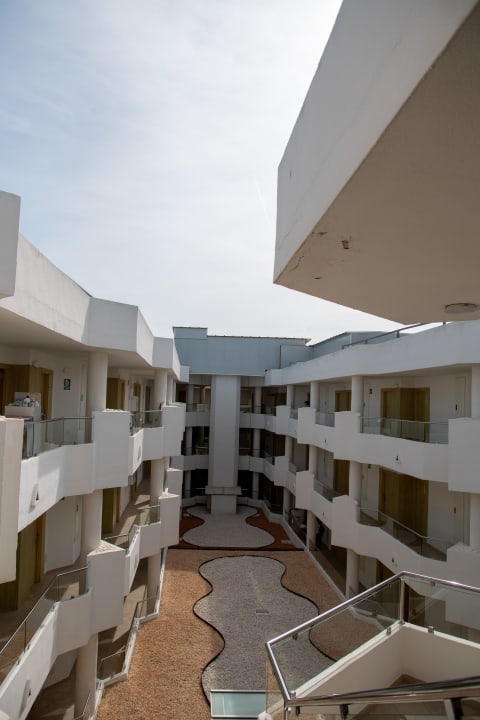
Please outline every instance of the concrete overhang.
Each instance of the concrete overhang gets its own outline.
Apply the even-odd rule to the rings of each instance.
[[[275,283],[404,324],[450,320],[480,318],[480,90],[480,5],[472,0],[402,0],[386,3],[381,0],[347,0],[342,7],[279,168]]]

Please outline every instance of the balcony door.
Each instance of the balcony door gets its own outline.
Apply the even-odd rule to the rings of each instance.
[[[412,476],[400,474],[382,468],[380,474],[379,497],[379,510],[408,528],[423,536],[427,536],[428,524],[428,481],[423,480]]]
[[[428,430],[430,401],[429,388],[389,388],[382,390],[382,434],[413,440],[428,442]]]

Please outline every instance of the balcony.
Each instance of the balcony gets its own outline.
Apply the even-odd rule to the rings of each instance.
[[[50,420],[33,422],[24,420],[22,459],[30,458],[65,445],[87,444],[92,442],[92,418],[86,417],[73,417],[69,418],[57,418]]]
[[[0,685],[4,681],[8,674],[19,661],[21,657],[28,649],[35,634],[43,624],[45,619],[56,603],[71,600],[80,596],[87,592],[87,567],[81,568],[58,574],[53,580],[24,620],[3,646],[0,651]]]
[[[380,435],[427,443],[448,444],[448,421],[430,422],[425,422],[387,418],[371,418],[361,417],[361,432],[367,434],[373,434]]]
[[[381,528],[380,529],[423,557],[439,560],[446,561],[447,557],[447,550],[455,544],[445,539],[428,537],[420,534],[389,516],[378,510],[367,508],[359,508],[358,513],[358,522],[362,525]]]
[[[335,427],[335,412],[325,412],[317,411],[315,414],[315,424],[323,426],[331,427]]]
[[[163,414],[161,410],[156,410],[152,411],[143,411],[130,414],[130,435],[133,435],[141,429],[148,428],[155,428],[163,426]]]

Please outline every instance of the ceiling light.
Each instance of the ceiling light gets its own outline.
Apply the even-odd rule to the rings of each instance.
[[[471,313],[476,311],[480,308],[477,304],[473,303],[465,302],[467,303],[455,303],[446,305],[444,309],[446,314],[456,314]]]

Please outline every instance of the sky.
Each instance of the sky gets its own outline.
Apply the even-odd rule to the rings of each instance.
[[[392,330],[394,323],[326,302],[273,284],[277,168],[338,11],[341,0],[0,0],[0,190],[21,195],[20,231],[57,266],[93,296],[139,306],[154,335],[172,337],[172,325],[207,326],[210,334],[305,337],[317,341],[348,330]]]

